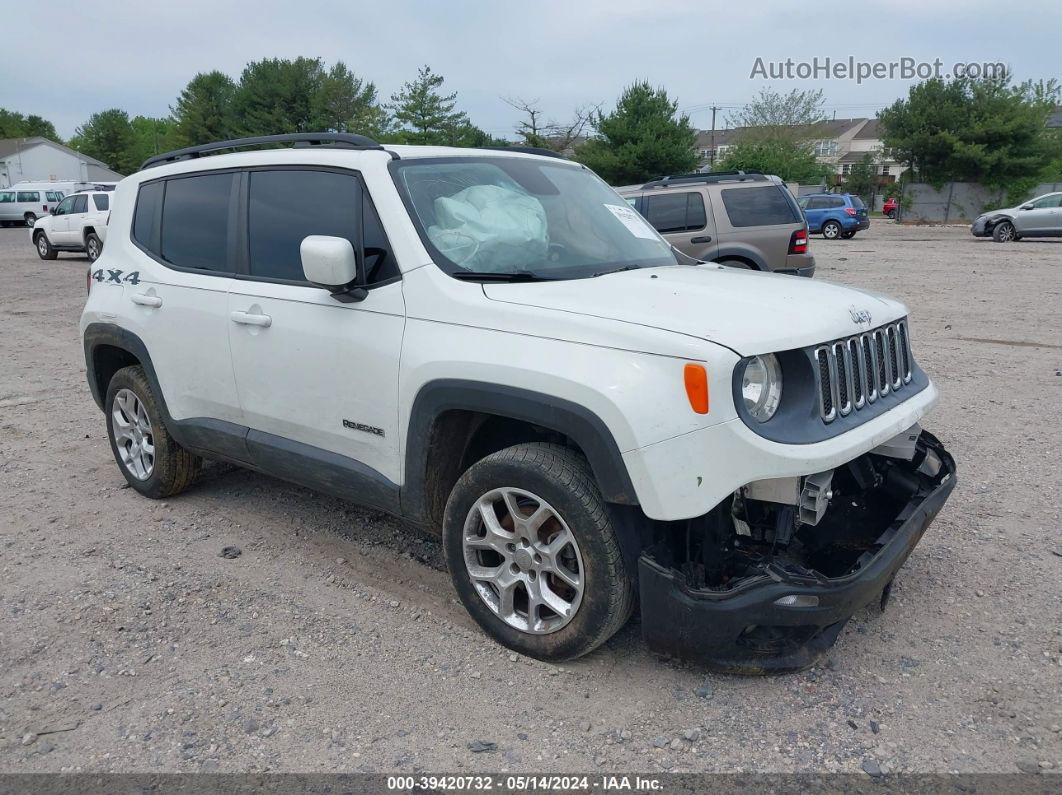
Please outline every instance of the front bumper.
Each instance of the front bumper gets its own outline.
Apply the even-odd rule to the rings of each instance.
[[[649,549],[639,558],[639,580],[643,634],[648,646],[655,652],[699,661],[714,670],[747,674],[783,673],[806,668],[831,647],[851,615],[877,599],[883,604],[896,574],[948,498],[956,483],[955,462],[934,437],[924,433],[925,442],[940,458],[943,466],[934,486],[917,491],[876,541],[861,555],[852,570],[836,578],[799,576],[772,564],[762,576],[749,578],[728,591],[687,587],[684,575],[655,561]],[[791,596],[816,598],[816,606],[782,606],[777,600]]]
[[[985,217],[978,217],[971,226],[971,234],[976,237],[983,237],[988,236],[992,233],[988,227],[988,219]]]

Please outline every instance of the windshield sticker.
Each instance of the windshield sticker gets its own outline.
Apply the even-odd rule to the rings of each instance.
[[[636,237],[645,239],[658,240],[657,234],[639,214],[632,207],[604,204],[606,208]]]

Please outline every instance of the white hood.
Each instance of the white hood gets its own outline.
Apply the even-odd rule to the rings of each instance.
[[[484,293],[491,300],[584,315],[671,331],[721,344],[743,356],[798,348],[851,335],[905,316],[907,310],[900,302],[875,294],[810,278],[746,271],[707,264],[696,266],[674,266],[626,271],[593,278],[548,282],[484,285]]]

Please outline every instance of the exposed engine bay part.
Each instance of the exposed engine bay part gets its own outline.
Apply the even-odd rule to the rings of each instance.
[[[750,497],[793,493],[788,483],[740,489],[702,517],[682,522],[661,522],[654,528],[654,542],[638,559],[643,632],[651,649],[699,660],[719,670],[758,674],[804,668],[830,647],[853,612],[873,602],[885,605],[894,576],[952,491],[956,482],[954,461],[935,437],[922,431],[910,460],[871,451],[827,473],[805,476],[797,505]],[[817,502],[832,491],[832,499],[813,525],[800,520],[799,513],[809,481]]]
[[[874,454],[911,461],[916,453],[918,440],[922,432],[921,426],[917,423],[905,431],[890,439],[871,451]]]

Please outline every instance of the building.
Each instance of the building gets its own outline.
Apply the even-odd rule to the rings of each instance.
[[[873,163],[884,183],[895,182],[904,167],[887,155],[879,136],[878,119],[858,118],[846,118],[826,121],[807,129],[807,138],[811,143],[817,160],[830,166],[836,184],[843,183],[854,165],[862,162],[864,157],[869,154]],[[698,132],[695,147],[705,170],[721,162],[740,137],[743,129],[726,129],[713,131],[702,130]]]
[[[1046,126],[1051,129],[1062,129],[1062,106],[1057,106],[1048,118]]]
[[[103,182],[119,181],[124,176],[107,168],[106,164],[63,145],[42,137],[0,139],[0,188],[8,187],[15,183],[25,181],[44,182],[48,181]]]

